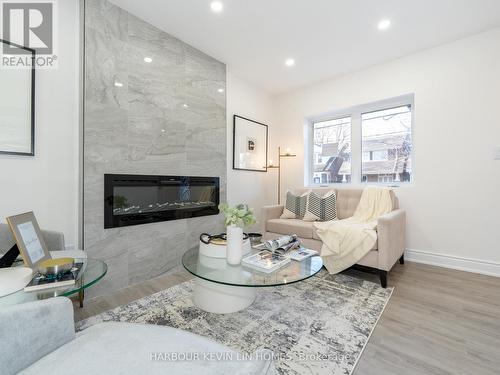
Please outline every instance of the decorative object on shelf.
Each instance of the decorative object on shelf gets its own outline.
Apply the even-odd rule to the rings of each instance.
[[[278,171],[278,184],[277,188],[278,204],[280,204],[281,200],[281,196],[280,198],[281,192],[281,159],[284,158],[294,157],[297,155],[291,153],[289,148],[287,148],[285,153],[282,153],[281,148],[282,147],[278,147],[278,164],[274,165],[272,160],[269,160],[269,165],[268,163],[267,168],[273,169],[277,169]]]
[[[255,217],[253,213],[246,204],[240,204],[234,207],[230,207],[226,202],[219,205],[220,211],[225,215],[225,224],[227,227],[227,262],[231,265],[240,265],[243,254],[243,227],[251,225],[256,222]]]
[[[36,270],[41,262],[46,260],[51,259],[49,252],[42,235],[38,224],[33,212],[24,213],[6,218],[12,232],[18,248],[25,264],[28,267]]]
[[[2,99],[0,102],[0,153],[7,154],[34,156],[34,152],[35,104],[35,50],[13,43],[9,41],[0,39],[0,47],[3,51],[10,50],[14,51],[9,54],[14,54],[16,50],[23,50],[21,54],[31,54],[31,58],[33,62],[30,67],[14,69],[0,69],[0,96]]]
[[[233,121],[233,169],[238,170],[242,170],[263,172],[267,171],[268,134],[268,126],[263,124],[234,114]]]

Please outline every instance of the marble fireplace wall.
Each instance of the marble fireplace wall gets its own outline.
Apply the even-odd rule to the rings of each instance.
[[[223,230],[221,216],[213,216],[110,229],[104,229],[104,201],[104,173],[209,176],[218,176],[221,180],[221,201],[226,200],[226,100],[225,96],[226,66],[220,62],[104,0],[85,0],[85,66],[83,207],[83,226],[84,247],[90,257],[102,259],[109,265],[108,275],[88,292],[91,296],[101,295],[159,275],[178,265],[184,251],[197,243],[200,232],[215,232]],[[145,62],[144,57],[152,59],[150,63]]]

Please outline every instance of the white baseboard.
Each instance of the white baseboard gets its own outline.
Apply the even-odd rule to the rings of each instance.
[[[500,277],[500,263],[484,261],[476,259],[466,258],[443,254],[428,252],[419,250],[407,249],[405,253],[405,260],[447,268],[486,275]]]

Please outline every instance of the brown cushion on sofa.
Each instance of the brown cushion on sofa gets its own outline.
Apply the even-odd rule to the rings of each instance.
[[[311,239],[313,234],[313,222],[306,222],[302,220],[298,219],[272,219],[267,221],[266,229],[268,232],[272,232],[282,234],[295,234],[300,237],[305,238]]]

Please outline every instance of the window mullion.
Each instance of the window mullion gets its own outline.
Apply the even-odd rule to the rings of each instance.
[[[352,162],[351,167],[351,182],[354,184],[359,184],[361,181],[361,164],[362,160],[361,139],[361,112],[353,112],[351,115],[352,122],[351,139],[351,158]]]

